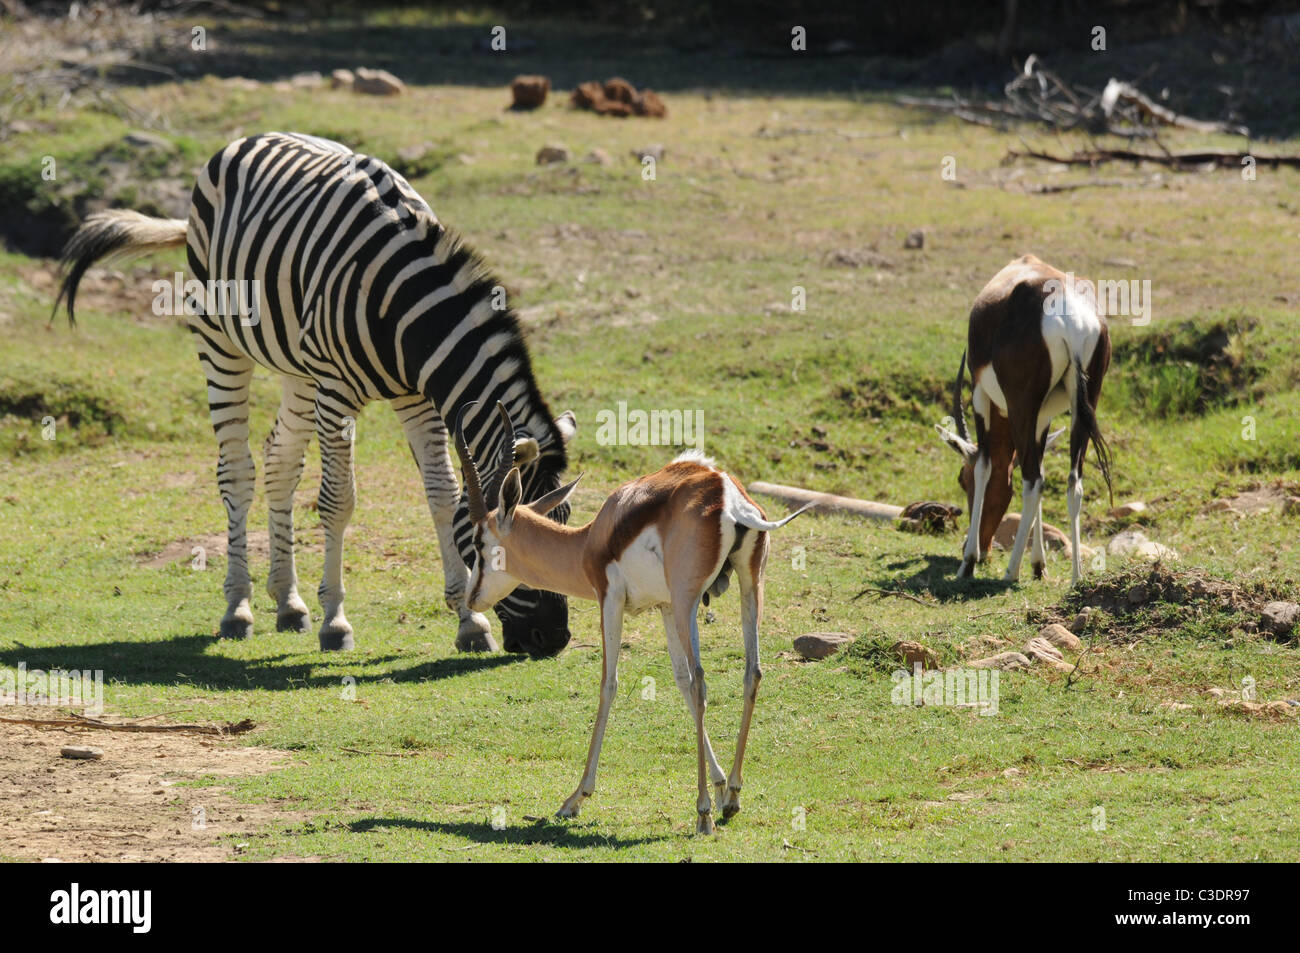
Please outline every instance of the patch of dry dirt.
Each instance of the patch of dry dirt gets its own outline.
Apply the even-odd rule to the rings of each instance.
[[[236,858],[239,846],[228,835],[252,832],[271,823],[306,817],[270,804],[241,804],[220,786],[196,788],[178,786],[178,782],[210,777],[225,778],[262,774],[285,766],[287,753],[204,736],[49,729],[0,722],[0,829],[0,857],[38,860],[83,861],[224,861]],[[6,706],[0,714],[7,718],[52,718],[56,713],[48,707]],[[103,750],[103,760],[72,760],[61,756],[62,746],[92,746]]]
[[[1226,512],[1242,515],[1256,515],[1266,512],[1279,513],[1285,515],[1300,515],[1300,485],[1279,480],[1271,483],[1254,483],[1233,496],[1213,501],[1207,508],[1207,512]]]

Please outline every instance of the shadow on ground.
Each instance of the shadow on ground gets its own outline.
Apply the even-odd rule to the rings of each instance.
[[[607,848],[624,849],[670,839],[668,835],[649,837],[624,838],[549,820],[542,820],[526,825],[508,825],[500,830],[485,822],[436,822],[403,817],[374,817],[354,821],[348,825],[350,832],[360,834],[391,829],[401,829],[449,835],[468,839],[478,844],[545,845],[564,848]]]

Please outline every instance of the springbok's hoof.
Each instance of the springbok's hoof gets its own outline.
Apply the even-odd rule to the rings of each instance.
[[[715,833],[715,826],[711,812],[701,812],[698,817],[696,833],[699,834],[711,835]]]
[[[718,809],[724,821],[728,820],[740,812],[739,789],[729,789],[725,798],[720,801]]]

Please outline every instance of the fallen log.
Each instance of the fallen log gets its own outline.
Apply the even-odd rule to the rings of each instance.
[[[1213,165],[1223,168],[1241,168],[1246,159],[1252,159],[1257,166],[1274,168],[1285,166],[1300,168],[1300,155],[1277,155],[1269,156],[1229,150],[1207,150],[1195,152],[1156,154],[1124,149],[1095,149],[1076,152],[1068,156],[1059,156],[1030,149],[1021,150],[1009,149],[1007,158],[1031,158],[1066,165],[1083,165],[1094,166],[1111,161],[1148,162],[1178,168],[1186,166]]]
[[[851,498],[794,487],[763,482],[753,482],[747,485],[750,491],[775,499],[791,507],[797,507],[810,503],[814,504],[811,511],[820,514],[846,514],[881,520],[896,520],[902,516],[904,507]]]
[[[143,733],[179,733],[213,735],[221,736],[241,734],[253,729],[257,725],[249,718],[239,722],[220,725],[179,724],[169,725],[147,725],[139,723],[142,719],[132,722],[110,722],[74,713],[66,718],[20,718],[0,717],[0,722],[46,729],[102,730]]]

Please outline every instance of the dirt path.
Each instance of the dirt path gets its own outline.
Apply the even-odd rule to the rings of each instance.
[[[73,861],[224,861],[238,857],[238,840],[228,835],[251,832],[272,823],[302,816],[269,804],[237,804],[222,786],[182,787],[178,782],[208,777],[225,778],[265,773],[285,765],[286,753],[203,736],[42,729],[0,722],[0,858]],[[50,718],[59,715],[54,708],[5,705],[0,711],[5,718]],[[61,756],[62,746],[92,746],[103,750],[103,760],[72,760]]]

